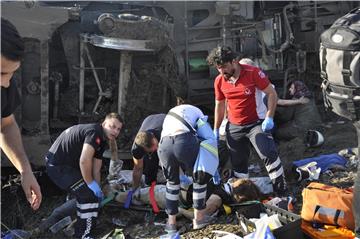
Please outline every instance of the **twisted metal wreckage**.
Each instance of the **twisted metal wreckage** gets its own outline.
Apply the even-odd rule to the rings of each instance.
[[[118,111],[125,118],[126,128],[119,140],[119,158],[129,158],[128,149],[140,123],[147,115],[157,112],[165,112],[175,104],[176,97],[190,100],[210,115],[213,108],[213,80],[216,72],[207,66],[205,59],[209,50],[220,44],[228,45],[244,56],[250,57],[266,71],[281,94],[285,94],[287,82],[292,79],[303,79],[314,90],[319,90],[320,83],[318,59],[319,35],[338,18],[356,6],[358,2],[291,2],[287,1],[275,2],[262,1],[254,2],[231,1],[227,2],[148,2],[134,1],[100,2],[54,2],[30,1],[16,2],[9,1],[1,3],[3,16],[15,24],[26,43],[26,51],[22,66],[15,76],[18,80],[23,102],[17,113],[17,120],[21,126],[25,148],[32,163],[36,165],[44,165],[43,156],[58,132],[67,127],[80,122],[92,122],[101,118],[107,112]]]

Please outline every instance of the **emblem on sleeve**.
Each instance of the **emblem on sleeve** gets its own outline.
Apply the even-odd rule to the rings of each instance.
[[[266,76],[264,72],[260,71],[258,73],[261,78],[265,78]]]
[[[101,141],[99,137],[97,137],[95,141],[96,143],[96,144],[100,145]]]

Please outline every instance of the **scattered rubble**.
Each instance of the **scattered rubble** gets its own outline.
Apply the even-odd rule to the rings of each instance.
[[[166,222],[166,213],[161,213],[156,216],[149,212],[152,210],[144,211],[126,210],[118,206],[114,203],[111,203],[104,207],[100,215],[97,231],[99,238],[109,233],[115,228],[123,228],[123,232],[126,238],[157,238],[165,233],[163,229]],[[2,193],[2,222],[11,229],[17,228],[29,231],[33,231],[40,223],[42,219],[50,215],[51,211],[65,201],[65,196],[54,196],[46,195],[46,189],[43,187],[44,199],[39,211],[33,212],[28,205],[20,187],[8,186],[3,186]],[[356,146],[356,133],[350,121],[342,124],[334,123],[324,131],[325,142],[320,148],[306,148],[301,139],[295,139],[288,142],[278,142],[280,156],[287,170],[293,161],[322,154],[335,153],[343,149]],[[235,215],[224,216],[219,217],[217,223],[209,226],[202,230],[194,231],[192,229],[191,221],[184,218],[179,219],[179,227],[182,232],[182,238],[216,238],[216,234],[211,231],[217,230],[229,232],[241,236],[241,230],[239,226]],[[356,164],[350,164],[346,170],[333,169],[332,174],[321,174],[318,181],[328,184],[340,187],[352,187],[356,173]],[[302,205],[301,191],[309,182],[303,181],[297,184],[291,177],[287,177],[291,191],[295,194],[297,201],[294,206],[295,213],[299,213]],[[61,231],[57,234],[53,234],[49,231],[44,233],[33,234],[32,238],[64,238],[65,234]],[[266,171],[263,167],[262,163],[256,157],[252,157],[250,164],[259,164],[262,168],[261,172],[253,172],[255,176],[259,176],[266,175]],[[4,210],[11,207],[14,210]]]

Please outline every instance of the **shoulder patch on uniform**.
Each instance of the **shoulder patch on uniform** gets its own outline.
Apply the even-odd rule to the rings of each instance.
[[[95,141],[96,143],[96,144],[100,145],[101,141],[99,137],[97,137]]]
[[[266,76],[264,72],[260,70],[258,73],[258,74],[260,77],[261,78],[265,78]]]

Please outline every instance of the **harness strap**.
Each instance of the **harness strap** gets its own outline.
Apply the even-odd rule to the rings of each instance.
[[[335,225],[339,226],[338,221],[341,211],[342,210],[336,210],[335,216],[334,217],[334,221]]]
[[[151,184],[151,186],[149,192],[149,197],[152,208],[154,213],[157,214],[160,212],[160,211],[157,205],[155,198],[154,190],[156,185],[156,181],[153,181]]]
[[[324,79],[328,79],[326,71],[327,62],[326,57],[327,52],[326,47],[323,47],[322,56],[322,66],[321,77]]]
[[[194,128],[184,119],[177,114],[173,112],[169,111],[171,112],[168,112],[168,116],[169,115],[177,119],[187,127],[192,134],[197,135],[197,134]]]
[[[352,61],[353,57],[351,53],[348,51],[344,51],[343,62],[343,67],[342,71],[343,81],[346,86],[354,86],[350,80],[350,75],[351,77],[352,73],[350,69],[350,65]]]
[[[348,90],[347,95],[349,96],[346,102],[347,108],[347,109],[351,114],[351,118],[353,121],[357,119],[357,115],[356,108],[353,97],[354,97],[353,92],[352,90]]]

